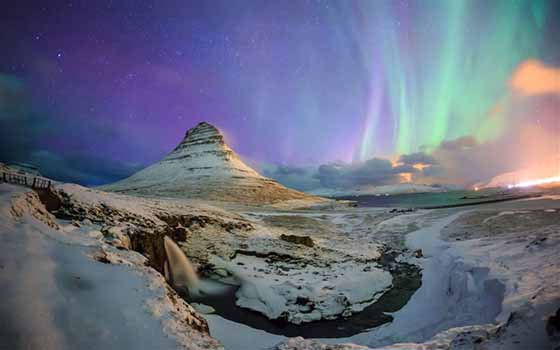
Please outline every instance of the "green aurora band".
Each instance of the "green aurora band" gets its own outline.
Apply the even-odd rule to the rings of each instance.
[[[350,11],[361,20],[360,24],[343,28],[350,52],[354,54],[357,47],[366,72],[369,99],[363,134],[354,158],[362,161],[385,152],[401,154],[430,149],[447,140],[471,134],[480,141],[490,140],[500,135],[508,122],[506,112],[510,93],[508,85],[512,73],[518,65],[526,59],[543,57],[545,49],[543,40],[547,17],[547,3],[543,1],[521,0],[485,1],[453,0],[446,1],[392,2],[368,1],[360,2]],[[389,136],[391,147],[382,150],[374,139],[376,135],[382,138]],[[334,21],[337,13],[348,11],[339,8],[331,14]]]

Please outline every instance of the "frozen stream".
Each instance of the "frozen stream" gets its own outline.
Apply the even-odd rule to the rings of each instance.
[[[505,287],[496,280],[488,277],[488,269],[470,266],[462,261],[462,251],[439,239],[440,231],[447,225],[454,221],[462,212],[455,212],[436,220],[429,226],[407,234],[406,244],[411,250],[422,249],[425,257],[417,260],[423,269],[422,278],[422,285],[412,296],[408,303],[401,309],[390,315],[394,318],[392,322],[354,336],[335,339],[321,339],[329,343],[344,343],[349,342],[372,346],[382,346],[401,341],[405,338],[409,341],[425,341],[440,331],[453,327],[474,324],[491,323],[500,312]],[[217,315],[207,315],[211,334],[223,343],[227,350],[258,349],[272,346],[286,338],[227,320]]]

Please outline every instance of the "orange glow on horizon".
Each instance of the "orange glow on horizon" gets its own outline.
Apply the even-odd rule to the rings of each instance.
[[[421,163],[418,163],[413,165],[414,168],[421,171],[426,168],[430,166],[430,165],[425,164]]]
[[[544,178],[540,179],[525,181],[515,184],[511,184],[506,187],[510,188],[519,188],[528,187],[547,184],[558,182],[560,183],[560,176],[556,176],[554,177]]]

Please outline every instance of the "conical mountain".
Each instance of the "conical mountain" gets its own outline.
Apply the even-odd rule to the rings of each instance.
[[[226,144],[223,136],[217,128],[205,122],[201,122],[193,128],[188,130],[183,140],[173,151],[160,161],[142,170],[123,180],[101,187],[105,190],[133,194],[152,196],[191,198],[231,202],[252,203],[264,204],[296,199],[313,199],[320,200],[320,198],[286,188],[275,181],[264,177],[243,162],[231,148]]]

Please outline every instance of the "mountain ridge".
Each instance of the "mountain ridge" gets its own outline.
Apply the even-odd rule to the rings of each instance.
[[[325,199],[284,187],[274,180],[265,177],[244,163],[234,150],[229,147],[219,129],[206,122],[201,122],[187,131],[184,138],[172,151],[159,161],[143,169],[129,177],[112,184],[101,186],[102,190],[149,196],[182,197],[197,199],[260,204],[272,204],[283,201],[292,200],[313,200],[320,201]]]

